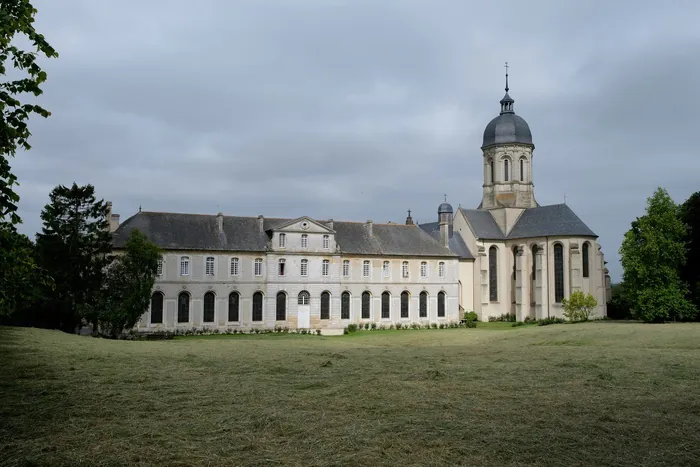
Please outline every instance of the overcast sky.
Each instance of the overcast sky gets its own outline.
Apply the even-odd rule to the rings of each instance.
[[[533,166],[536,198],[541,205],[566,202],[599,236],[614,281],[622,275],[617,250],[630,222],[643,212],[646,199],[658,185],[666,188],[678,203],[700,188],[700,155],[695,137],[700,130],[700,27],[700,1],[506,1],[494,2],[383,0],[151,0],[33,0],[39,11],[36,25],[61,56],[43,64],[49,75],[41,101],[53,116],[31,121],[33,150],[18,154],[12,165],[20,181],[22,230],[31,236],[42,227],[39,214],[56,184],[94,184],[99,197],[111,201],[123,220],[137,212],[140,204],[146,210],[253,216],[257,215],[403,222],[409,207],[418,222],[434,221],[444,192],[453,206],[478,207],[482,191],[481,139],[485,125],[498,113],[504,85],[504,61],[509,61],[514,110],[529,122],[536,147]]]

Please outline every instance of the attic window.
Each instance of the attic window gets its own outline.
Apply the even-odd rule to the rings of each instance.
[[[308,248],[308,235],[306,234],[302,234],[301,237],[301,248]]]
[[[260,258],[256,258],[254,264],[254,275],[257,276],[262,276],[262,259]]]
[[[439,262],[438,269],[438,274],[440,278],[444,278],[445,276],[445,262]]]
[[[343,276],[345,277],[349,277],[350,275],[350,261],[348,260],[344,260],[343,263]]]
[[[384,261],[382,267],[382,273],[384,278],[389,278],[390,276],[390,262],[388,261]]]
[[[402,277],[404,278],[408,278],[409,276],[409,265],[408,261],[403,261],[402,266]]]
[[[420,272],[421,278],[427,278],[427,262],[423,261],[425,262],[421,262],[420,267]]]
[[[286,234],[284,233],[280,233],[279,236],[279,247],[281,248],[285,248],[286,246]]]
[[[183,256],[182,258],[181,256],[180,269],[180,275],[185,276],[189,275],[189,257],[185,256]]]
[[[215,258],[210,256],[206,258],[205,265],[205,272],[207,276],[214,276],[215,274]]]
[[[230,271],[230,275],[234,276],[238,276],[239,274],[239,258],[235,257],[231,257]]]
[[[329,235],[323,235],[323,249],[329,249],[330,247],[330,239]]]
[[[370,277],[370,262],[369,260],[365,260],[364,262],[363,260],[363,277]]]

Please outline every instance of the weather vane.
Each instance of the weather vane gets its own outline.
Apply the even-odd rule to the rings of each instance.
[[[508,72],[509,66],[507,60],[505,63],[506,74],[505,75],[506,79],[506,83],[505,90],[507,92],[509,91],[508,80]]]
[[[447,194],[444,194],[444,202],[447,202]]]

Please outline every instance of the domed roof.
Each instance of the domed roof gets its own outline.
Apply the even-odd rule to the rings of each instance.
[[[500,115],[491,120],[484,130],[482,148],[496,144],[519,143],[532,145],[532,135],[528,124],[523,118],[515,114],[513,110],[513,106],[514,100],[508,95],[508,87],[506,83],[506,94],[500,102],[501,106],[501,110]]]
[[[453,209],[451,205],[447,202],[443,202],[439,207],[438,210],[438,214],[449,213],[453,213]]]

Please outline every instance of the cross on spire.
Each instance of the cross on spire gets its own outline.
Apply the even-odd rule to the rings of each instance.
[[[408,209],[408,217],[411,217],[411,211],[412,210]]]
[[[508,78],[508,70],[509,66],[507,60],[504,65],[506,70],[505,76],[506,80],[505,91],[507,92],[509,91]]]
[[[444,202],[447,202],[447,194],[444,194]]]

